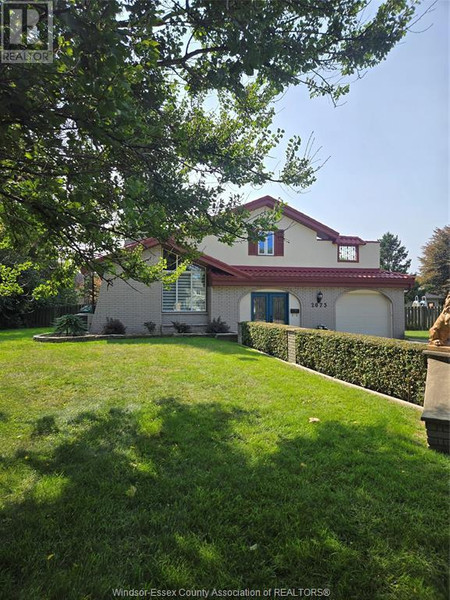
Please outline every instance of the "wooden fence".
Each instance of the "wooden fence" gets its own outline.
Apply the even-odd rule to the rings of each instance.
[[[434,308],[422,307],[405,307],[405,330],[428,330],[434,323],[441,312],[442,308],[438,307]]]
[[[66,314],[76,314],[84,304],[69,304],[67,305],[58,305],[40,308],[36,309],[29,313],[23,315],[24,327],[49,327],[53,326],[55,319]]]

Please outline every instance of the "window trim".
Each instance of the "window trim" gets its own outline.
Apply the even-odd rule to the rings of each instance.
[[[338,262],[343,263],[359,263],[359,245],[357,244],[338,244],[337,247],[337,258]],[[355,248],[355,254],[356,258],[353,260],[344,259],[340,258],[340,248],[345,248],[343,247],[348,248],[346,247],[351,247]]]
[[[264,241],[262,240],[258,240],[257,245],[257,250],[258,256],[275,256],[275,232],[273,231],[268,231],[266,232],[260,232],[265,234],[265,236]],[[268,238],[271,234],[272,238],[272,251],[271,253],[264,251],[265,252],[260,252],[260,246],[261,242],[264,242],[264,249],[268,249]]]

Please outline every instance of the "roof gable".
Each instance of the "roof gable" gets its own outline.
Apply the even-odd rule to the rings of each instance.
[[[336,231],[322,223],[295,209],[287,205],[283,206],[283,215],[315,231],[319,237],[325,240],[329,240],[334,243],[341,244],[364,245],[366,242],[357,236],[342,236]],[[268,208],[273,209],[279,206],[280,202],[271,196],[267,195],[242,205],[245,210],[252,211],[261,208]]]
[[[200,254],[195,262],[203,266],[209,266],[230,275],[238,277],[251,278],[251,275],[245,273],[237,267],[228,264],[220,260],[205,254]],[[182,247],[178,245],[173,241],[161,242],[154,238],[145,238],[145,239],[135,242],[130,243],[125,246],[126,249],[132,249],[138,246],[142,246],[146,249],[152,248],[160,245],[168,250],[172,250],[182,255],[185,251]]]

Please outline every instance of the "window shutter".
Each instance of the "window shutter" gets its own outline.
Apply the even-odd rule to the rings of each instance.
[[[275,232],[274,255],[277,256],[284,256],[284,230],[277,230]]]
[[[248,243],[248,255],[258,255],[258,246],[257,242],[253,242],[249,240]]]

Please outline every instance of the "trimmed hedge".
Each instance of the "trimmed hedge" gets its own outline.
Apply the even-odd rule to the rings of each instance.
[[[286,326],[262,322],[246,322],[242,324],[242,343],[247,346],[251,347],[284,360],[288,360],[287,341]]]
[[[362,386],[419,405],[423,405],[426,374],[426,358],[421,345],[403,341],[371,336],[320,330],[314,330],[262,323],[242,322],[242,340],[244,344],[287,361],[287,329],[295,331],[296,363],[344,381]]]

